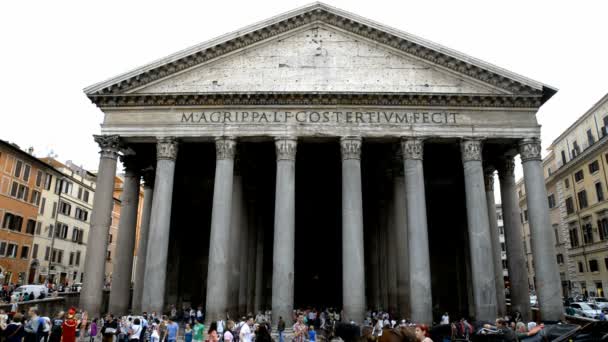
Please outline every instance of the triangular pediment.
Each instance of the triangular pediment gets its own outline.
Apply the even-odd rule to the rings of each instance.
[[[420,38],[321,3],[314,3],[176,53],[140,68],[89,87],[84,90],[92,100],[105,96],[151,94],[184,94],[283,92],[385,93],[475,94],[539,96],[543,102],[554,94],[556,90],[540,83]]]
[[[129,92],[142,94],[192,93],[237,92],[391,92],[493,94],[505,94],[506,90],[445,70],[425,61],[372,42],[354,34],[342,31],[327,25],[314,25],[242,50],[238,52],[188,70]]]

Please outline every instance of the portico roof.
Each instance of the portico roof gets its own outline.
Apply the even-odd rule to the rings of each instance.
[[[193,68],[203,63],[220,58],[224,55],[306,25],[318,23],[335,27],[387,47],[398,50],[432,65],[437,68],[456,73],[502,90],[505,95],[522,95],[536,97],[543,103],[555,94],[557,89],[440,45],[410,34],[319,2],[316,2],[260,22],[183,50],[149,64],[85,88],[84,91],[95,103],[100,97],[128,95],[133,89],[139,89],[148,84],[165,79],[177,73]]]

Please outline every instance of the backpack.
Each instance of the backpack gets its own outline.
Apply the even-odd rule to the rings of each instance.
[[[233,330],[232,335],[233,333],[233,342],[239,342],[240,337],[240,333],[241,329],[245,323],[239,325]]]

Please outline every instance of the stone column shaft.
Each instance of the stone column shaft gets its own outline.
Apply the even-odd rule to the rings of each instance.
[[[380,282],[379,278],[380,276],[379,267],[380,267],[378,251],[379,249],[379,236],[378,227],[376,226],[371,235],[370,242],[370,247],[369,254],[371,259],[370,262],[371,291],[371,296],[370,303],[373,310],[378,310],[380,307]]]
[[[523,168],[529,219],[532,249],[535,263],[536,288],[542,320],[549,321],[557,321],[562,319],[564,314],[562,299],[561,283],[559,273],[559,269],[556,261],[555,238],[550,220],[545,183],[541,161],[541,148],[540,141],[536,139],[525,139],[520,142],[520,152]]]
[[[207,282],[206,311],[206,321],[210,322],[225,318],[228,306],[228,253],[230,246],[230,229],[232,208],[234,160],[236,141],[230,138],[222,137],[216,139],[216,162],[213,201],[210,238],[209,258]]]
[[[231,241],[236,241],[240,244],[240,239],[248,239],[240,233],[246,223],[246,218],[244,214],[244,204],[242,178],[239,171],[238,159],[235,168],[232,204],[232,210],[230,228]],[[228,309],[232,318],[240,318],[239,313],[239,303],[240,279],[243,268],[241,268],[241,250],[239,245],[229,249],[229,265],[231,272],[229,284],[230,292],[229,290]]]
[[[514,173],[514,162],[512,156],[507,156],[501,162],[499,166],[499,174],[505,241],[506,247],[508,271],[510,286],[511,312],[517,311],[521,313],[523,320],[529,321],[531,317],[528,281],[528,274],[526,264],[526,259],[523,247],[523,241],[522,226],[520,218],[520,210]]]
[[[250,227],[247,220],[243,218],[242,222],[238,228],[240,233],[238,252],[239,264],[239,278],[238,307],[239,316],[246,315],[247,311],[247,295],[248,291],[247,287],[248,276],[247,272],[248,262],[248,242],[251,237],[249,230]],[[252,216],[256,214],[255,202],[249,202],[248,215]]]
[[[502,262],[502,253],[496,213],[496,208],[494,192],[494,169],[485,171],[484,177],[486,192],[486,197],[488,214],[490,226],[494,272],[496,291],[497,315],[503,318],[506,313],[505,290]]]
[[[408,234],[407,223],[407,214],[405,180],[403,176],[403,172],[398,172],[397,176],[394,179],[393,203],[394,209],[396,231],[397,255],[397,291],[398,305],[400,317],[410,317],[410,312],[409,297],[410,293],[409,258]],[[403,170],[403,164],[400,156],[399,161],[401,171]]]
[[[133,252],[135,248],[135,240],[139,199],[140,176],[138,172],[134,170],[135,166],[133,160],[134,156],[127,156],[123,158],[124,164],[126,166],[121,199],[121,207],[118,236],[116,250],[113,267],[111,291],[109,301],[109,311],[117,315],[123,315],[128,313],[133,263]]]
[[[366,302],[365,296],[363,219],[361,173],[361,137],[345,137],[341,139],[342,165],[342,247],[343,291],[343,308],[345,321],[354,321],[361,324],[365,318]]]
[[[472,282],[475,310],[475,319],[480,320],[492,320],[496,318],[496,290],[490,228],[484,182],[483,169],[481,159],[481,140],[465,140],[461,143],[464,172],[468,226],[470,257],[472,272]]]
[[[274,224],[272,294],[272,324],[276,326],[279,316],[283,318],[288,328],[292,326],[292,315],[294,299],[294,261],[295,239],[295,167],[297,140],[290,138],[280,138],[275,141],[277,160]]]
[[[146,253],[146,266],[144,278],[144,288],[142,300],[142,311],[163,313],[164,305],[167,264],[173,191],[175,164],[175,160],[177,156],[178,145],[176,140],[172,138],[160,138],[157,144],[157,159],[155,180],[148,241]]]
[[[398,291],[397,284],[398,280],[397,251],[397,229],[395,220],[396,216],[394,205],[392,199],[388,204],[388,208],[387,212],[388,216],[387,221],[387,265],[388,273],[387,271],[388,289],[388,305],[387,310],[391,315],[395,315],[398,310]]]
[[[153,187],[151,182],[153,182],[153,174],[149,176],[144,176],[144,195],[141,219],[139,239],[138,254],[136,264],[135,280],[134,284],[132,308],[133,312],[142,312],[142,302],[144,283],[144,278],[146,261],[147,247],[149,236],[149,227],[151,211],[152,207]]]
[[[259,224],[257,226],[257,234],[256,241],[257,239],[256,256],[255,279],[255,293],[254,310],[257,314],[257,312],[263,310],[263,268],[264,246],[264,229],[263,225]]]
[[[248,254],[247,277],[247,312],[255,315],[254,301],[255,291],[255,285],[256,257],[256,249],[257,245],[256,236],[258,228],[254,218],[252,219],[253,225],[252,235],[248,242]]]
[[[87,251],[85,260],[83,289],[80,294],[80,307],[92,316],[97,316],[101,315],[102,293],[104,285],[105,265],[107,250],[109,229],[111,222],[111,215],[114,203],[113,198],[114,182],[119,146],[119,137],[115,135],[109,136],[93,136],[101,149],[96,188],[91,218],[91,222],[87,244]]]
[[[431,280],[426,204],[423,164],[423,143],[421,139],[404,139],[401,144],[402,148],[404,166],[405,188],[407,220],[408,236],[408,248],[410,257],[408,258],[410,274],[410,297],[411,319],[415,322],[426,324],[432,324],[432,303]]]

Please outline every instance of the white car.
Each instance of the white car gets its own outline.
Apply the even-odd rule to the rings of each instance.
[[[601,311],[601,310],[597,305],[589,303],[579,302],[575,302],[577,303],[572,303],[570,304],[570,308],[574,309],[576,315],[589,318],[598,319],[600,315]]]
[[[596,305],[601,309],[608,309],[608,299],[607,299],[603,297],[589,297],[588,302]]]
[[[48,295],[48,290],[46,286],[44,285],[22,285],[15,289],[13,293],[19,295],[27,293],[28,294],[33,293],[35,298],[37,299],[40,295],[42,293],[46,294],[44,296]]]

